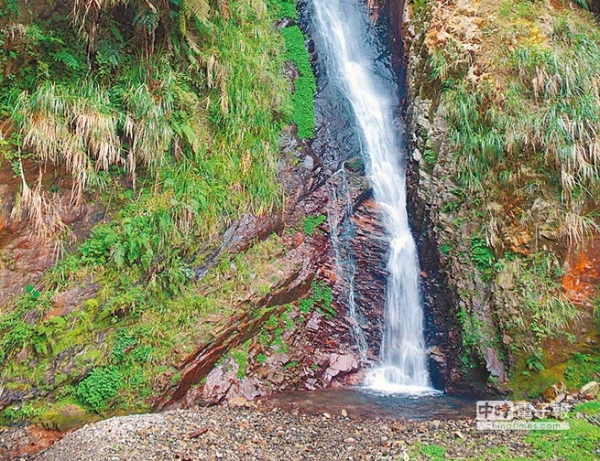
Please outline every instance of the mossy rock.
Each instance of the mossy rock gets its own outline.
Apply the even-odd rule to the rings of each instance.
[[[365,164],[363,159],[359,157],[358,157],[347,160],[344,164],[345,168],[345,169],[352,172],[359,173],[364,173],[365,171]]]
[[[88,423],[97,420],[99,416],[90,414],[80,406],[73,404],[68,404],[60,408],[52,409],[40,416],[39,421],[40,424],[47,429],[57,430],[63,432],[79,428]]]

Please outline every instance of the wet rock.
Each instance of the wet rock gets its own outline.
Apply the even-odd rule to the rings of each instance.
[[[315,313],[309,318],[307,325],[306,326],[307,329],[313,332],[318,332],[319,330],[320,323],[322,315]]]
[[[353,355],[342,355],[335,353],[331,354],[329,362],[329,368],[336,371],[338,373],[346,373],[357,369],[359,365],[358,359]]]
[[[359,157],[351,159],[350,159],[344,162],[344,167],[348,170],[355,173],[364,173],[365,171],[365,164],[363,159]]]
[[[429,350],[429,354],[430,358],[436,362],[441,364],[445,363],[446,359],[444,354],[439,346],[434,346]]]
[[[313,158],[311,157],[313,156],[306,156],[303,161],[303,165],[306,169],[311,171],[314,169],[315,163]]]
[[[239,367],[235,361],[230,359],[226,365],[222,365],[215,368],[206,376],[206,381],[203,390],[203,398],[208,402],[218,402],[224,398],[234,383],[237,382],[237,374]]]
[[[498,350],[490,347],[484,348],[484,356],[486,363],[487,370],[489,371],[490,375],[495,377],[502,381],[507,380],[506,376],[504,363],[500,359]]]
[[[246,377],[244,377],[241,381],[237,381],[233,382],[227,393],[225,397],[228,402],[232,399],[243,399],[249,401],[254,399],[262,394],[259,388],[260,383]]]

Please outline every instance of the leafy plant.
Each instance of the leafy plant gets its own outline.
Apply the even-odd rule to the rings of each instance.
[[[139,343],[133,336],[131,336],[127,330],[123,329],[118,332],[116,336],[115,341],[111,353],[111,358],[114,363],[117,364],[124,362],[127,353],[134,347]]]
[[[76,390],[76,394],[79,400],[86,406],[95,411],[99,411],[107,407],[110,400],[115,397],[117,393],[123,384],[123,377],[116,367],[111,366],[103,368],[96,368],[92,370],[86,378],[77,385]]]
[[[13,133],[0,144],[0,157],[10,163],[23,184],[21,206],[11,219],[29,219],[46,214],[59,218],[56,223],[44,219],[46,227],[62,225],[51,195],[73,183],[73,199],[92,196],[107,213],[77,250],[67,244],[70,252],[43,280],[44,291],[25,293],[0,314],[0,360],[4,363],[26,347],[33,351],[23,363],[11,362],[9,382],[18,380],[51,389],[56,383],[43,382],[43,371],[59,352],[85,350],[76,357],[79,365],[93,371],[74,388],[60,384],[61,395],[74,396],[96,412],[114,402],[129,409],[147,406],[139,394],[152,388],[152,372],[169,361],[175,344],[183,349],[210,336],[211,324],[199,320],[217,312],[225,318],[236,307],[231,298],[251,285],[254,292],[273,285],[273,266],[267,262],[283,248],[274,237],[250,252],[246,266],[233,274],[210,270],[203,280],[208,291],[199,295],[195,280],[214,244],[214,237],[244,213],[268,213],[284,201],[276,176],[279,136],[291,113],[289,83],[282,73],[284,39],[274,26],[275,12],[249,0],[213,3],[207,17],[197,2],[178,0],[154,3],[155,13],[148,2],[78,2],[75,27],[67,16],[55,15],[46,22],[38,22],[34,15],[24,15],[22,29],[14,16],[2,24],[14,22],[19,41],[7,42],[9,32],[0,30],[0,62],[5,71],[0,80],[0,115],[11,118]],[[60,325],[60,321],[24,322],[27,312],[45,313],[51,305],[51,295],[91,283],[97,291]],[[57,186],[54,175],[59,167],[72,174]],[[279,322],[268,342],[282,342]],[[89,340],[100,334],[108,335],[106,345]],[[137,324],[150,325],[151,333],[138,333]],[[285,1],[282,8],[291,12],[293,2]],[[31,171],[43,172],[37,179]],[[70,383],[71,375],[60,379]],[[29,8],[21,1],[18,8]],[[230,256],[224,258],[229,269]]]
[[[321,214],[317,216],[308,216],[303,219],[303,228],[306,235],[311,236],[313,235],[318,227],[326,221],[326,215]]]
[[[471,259],[476,267],[483,275],[485,279],[489,280],[493,274],[494,264],[496,257],[483,239],[479,237],[473,237],[471,240]]]
[[[545,367],[542,362],[543,356],[543,351],[539,350],[526,359],[526,365],[529,370],[534,371],[541,371],[545,369]]]
[[[306,298],[300,300],[298,304],[299,310],[304,313],[309,313],[314,309],[332,319],[337,313],[332,304],[333,300],[332,288],[321,282],[313,282],[311,285],[311,294]]]
[[[248,363],[248,355],[247,351],[241,350],[236,350],[232,352],[232,356],[235,362],[237,363],[238,367],[237,375],[238,379],[243,379],[246,374]]]

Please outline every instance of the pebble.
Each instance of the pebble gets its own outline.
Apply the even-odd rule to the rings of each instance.
[[[208,407],[195,410],[179,410],[153,414],[118,417],[91,424],[68,435],[41,454],[16,459],[31,461],[95,461],[99,460],[132,461],[220,460],[229,461],[255,460],[268,461],[293,460],[344,461],[400,460],[413,459],[411,451],[424,444],[438,444],[447,448],[447,459],[460,459],[479,455],[490,447],[507,447],[511,456],[518,457],[532,452],[520,433],[484,432],[475,430],[474,421],[458,420],[395,423],[381,420],[354,420],[342,416],[306,415],[276,410],[266,410],[243,407]],[[465,442],[456,444],[457,434],[461,435]]]

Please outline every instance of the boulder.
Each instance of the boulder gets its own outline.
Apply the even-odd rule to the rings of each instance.
[[[559,382],[554,384],[544,391],[542,394],[543,399],[547,402],[559,402],[563,401],[566,397],[567,390],[565,385],[563,382]]]
[[[600,385],[597,381],[592,381],[581,387],[580,391],[580,394],[585,396],[588,395],[595,395],[599,393],[600,389]]]

